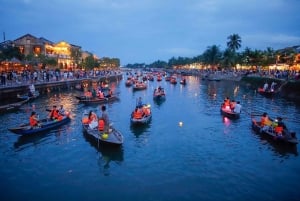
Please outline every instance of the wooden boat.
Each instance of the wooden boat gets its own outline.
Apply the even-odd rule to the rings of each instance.
[[[297,138],[296,137],[296,133],[294,132],[290,132],[286,133],[281,136],[278,136],[275,132],[272,126],[271,126],[267,129],[263,129],[261,125],[260,127],[260,121],[256,121],[253,117],[252,119],[252,128],[256,133],[270,137],[275,141],[279,141],[288,143],[293,144],[297,144],[298,142]]]
[[[145,115],[145,114],[141,116],[143,117],[139,118],[135,118],[134,115],[134,110],[131,115],[130,120],[132,124],[145,124],[149,123],[152,117],[152,113],[150,107],[151,106],[145,105],[144,105],[140,108],[138,109],[144,109],[146,108],[150,110],[149,113],[149,115]]]
[[[170,83],[173,84],[177,84],[177,80],[176,77],[172,76],[170,80]]]
[[[90,128],[89,124],[83,123],[82,124],[82,126],[85,133],[94,138],[99,142],[107,144],[115,145],[119,145],[123,144],[124,138],[123,140],[123,135],[117,130],[111,126],[110,125],[109,132],[110,133],[106,133],[103,131],[99,131],[97,126],[95,129]],[[88,114],[84,114],[83,118],[86,118]],[[81,121],[83,122],[85,121]]]
[[[154,90],[153,95],[153,99],[158,101],[160,100],[164,100],[166,99],[166,95],[164,89],[160,87],[159,87],[155,89]]]
[[[23,135],[30,135],[44,132],[45,131],[51,130],[51,129],[59,127],[69,122],[70,121],[70,117],[69,116],[65,116],[61,119],[63,120],[56,121],[58,120],[52,120],[47,118],[45,119],[40,120],[39,123],[40,125],[35,127],[31,127],[29,124],[29,123],[18,126],[20,127],[11,128],[7,129],[16,134]]]
[[[114,96],[103,98],[97,98],[99,97],[92,98],[84,96],[75,96],[75,98],[79,100],[80,103],[83,103],[88,105],[89,104],[101,104],[108,103],[118,100],[118,97]]]
[[[0,106],[0,114],[4,113],[17,111],[21,106],[30,100],[28,97],[27,99],[14,103],[3,105]]]
[[[27,100],[27,99],[31,100],[35,99],[40,95],[38,91],[33,91],[35,92],[28,92],[30,93],[19,95],[21,94],[17,94],[17,98],[20,100]]]
[[[129,87],[133,85],[133,81],[131,77],[128,77],[126,81],[125,82],[125,86]]]
[[[180,84],[185,85],[186,85],[186,79],[182,79],[181,81],[180,79]]]
[[[273,90],[264,90],[263,88],[259,87],[257,91],[259,94],[268,98],[272,98],[275,94],[276,92]]]
[[[233,112],[231,109],[225,108],[221,106],[221,107],[220,111],[222,115],[227,117],[231,119],[236,119],[240,118],[240,113]]]
[[[138,82],[133,85],[133,90],[143,90],[147,88],[147,84],[143,82]]]

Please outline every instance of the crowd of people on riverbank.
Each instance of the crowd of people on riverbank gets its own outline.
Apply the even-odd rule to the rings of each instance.
[[[1,72],[0,77],[0,88],[11,86],[15,86],[22,85],[42,83],[49,82],[54,82],[70,80],[86,78],[98,77],[101,76],[109,76],[121,74],[119,70],[92,70],[88,71],[80,70],[68,71],[50,70],[46,70],[40,69],[42,70],[37,70],[33,71],[25,70],[19,72],[15,71]]]

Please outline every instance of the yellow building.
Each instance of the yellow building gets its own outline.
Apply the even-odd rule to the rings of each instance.
[[[30,34],[26,34],[26,35],[20,37],[13,41],[14,46],[18,47],[21,53],[25,55],[26,56],[31,54],[35,56],[37,56],[41,54],[51,58],[53,58],[57,59],[58,66],[62,67],[63,68],[72,68],[76,67],[75,64],[76,63],[81,60],[81,47],[79,46],[70,44],[64,41],[63,41],[56,43],[50,41],[44,38],[38,38]],[[77,56],[78,61],[75,61],[74,55],[72,55],[72,52],[79,55]]]

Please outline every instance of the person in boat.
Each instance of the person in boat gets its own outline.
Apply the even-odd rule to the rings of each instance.
[[[32,111],[29,121],[30,125],[32,128],[40,125],[39,124],[38,122],[39,122],[37,115],[35,111]]]
[[[226,109],[230,110],[230,100],[227,96],[224,100],[223,104],[222,105],[223,108]]]
[[[49,118],[52,120],[58,120],[59,118],[59,109],[58,111],[56,105],[53,105],[53,107],[51,111],[50,110]]]
[[[142,109],[142,115],[145,116],[149,116],[151,112],[149,107],[148,106],[144,106]]]
[[[267,91],[269,86],[267,82],[266,81],[263,87],[263,90],[266,91]]]
[[[140,108],[143,106],[142,98],[140,96],[137,102],[137,107]]]
[[[262,114],[260,125],[263,131],[269,130],[271,125],[272,125],[272,122],[268,116],[269,115],[265,112],[264,114],[263,112],[263,116]]]
[[[277,83],[273,81],[271,84],[270,89],[272,92],[275,90],[275,85],[276,87]]]
[[[100,123],[102,124],[103,122],[104,126],[103,124],[103,129],[105,132],[109,132],[109,124],[110,124],[108,115],[106,111],[106,107],[107,106],[103,105],[101,107],[102,114],[101,119],[102,120],[104,121]],[[102,129],[102,128],[101,129],[99,124],[99,130]],[[100,126],[102,127],[102,125]]]
[[[64,116],[65,116],[65,110],[63,106],[64,105],[60,105],[59,111],[59,115]]]
[[[141,108],[137,107],[136,107],[132,115],[134,119],[141,119],[143,116],[143,112]]]
[[[92,92],[89,90],[85,92],[84,95],[86,98],[91,98],[92,96]]]
[[[233,99],[230,103],[230,109],[233,111],[236,105],[235,99],[234,101]]]
[[[109,89],[108,94],[104,97],[108,98],[112,97],[113,93],[111,89]]]
[[[88,115],[88,120],[87,124],[88,123],[90,128],[93,129],[97,127],[98,125],[98,119],[96,114],[92,111],[90,111]]]
[[[240,101],[237,101],[237,102],[233,110],[233,112],[237,113],[241,113],[242,105],[241,107]]]
[[[93,88],[91,93],[93,98],[95,98],[97,95],[96,90]]]
[[[100,88],[98,91],[98,96],[97,94],[98,98],[102,99],[105,98],[104,95],[104,94]]]
[[[284,122],[283,122],[281,117],[277,117],[277,119],[275,119],[275,122],[277,122],[277,124],[275,124],[274,130],[276,134],[276,135],[281,136],[288,133],[287,128]]]

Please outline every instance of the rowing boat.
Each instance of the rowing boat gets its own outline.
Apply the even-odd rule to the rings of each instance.
[[[91,97],[81,96],[75,96],[75,98],[79,100],[81,104],[82,103],[89,105],[87,104],[101,104],[108,103],[118,100],[118,97],[114,96],[113,96],[102,98],[94,97],[96,98]]]
[[[240,113],[237,113],[231,110],[232,109],[226,109],[228,108],[221,107],[220,111],[222,115],[227,117],[231,119],[236,119],[240,118]]]
[[[11,128],[9,128],[7,129],[16,134],[23,135],[30,135],[44,132],[45,131],[51,130],[51,129],[59,127],[69,122],[70,121],[70,117],[68,116],[62,116],[64,117],[60,120],[52,120],[48,118],[43,119],[39,121],[39,125],[34,127],[32,127],[28,124],[30,123],[23,124],[17,127]]]
[[[98,127],[92,128],[89,125],[89,124],[82,121],[82,125],[84,132],[88,135],[92,137],[97,141],[106,144],[115,145],[119,145],[123,144],[124,138],[123,140],[123,136],[120,132],[110,125],[108,131],[108,132],[98,130]],[[84,114],[83,119],[88,117],[86,116],[89,114]]]
[[[279,136],[279,134],[278,136],[272,126],[266,128],[266,129],[261,126],[259,121],[256,121],[253,117],[252,122],[252,128],[256,133],[271,137],[273,139],[276,141],[279,141],[288,143],[293,144],[297,144],[298,142],[297,138],[296,137],[296,133],[294,132],[290,132],[288,131]]]

